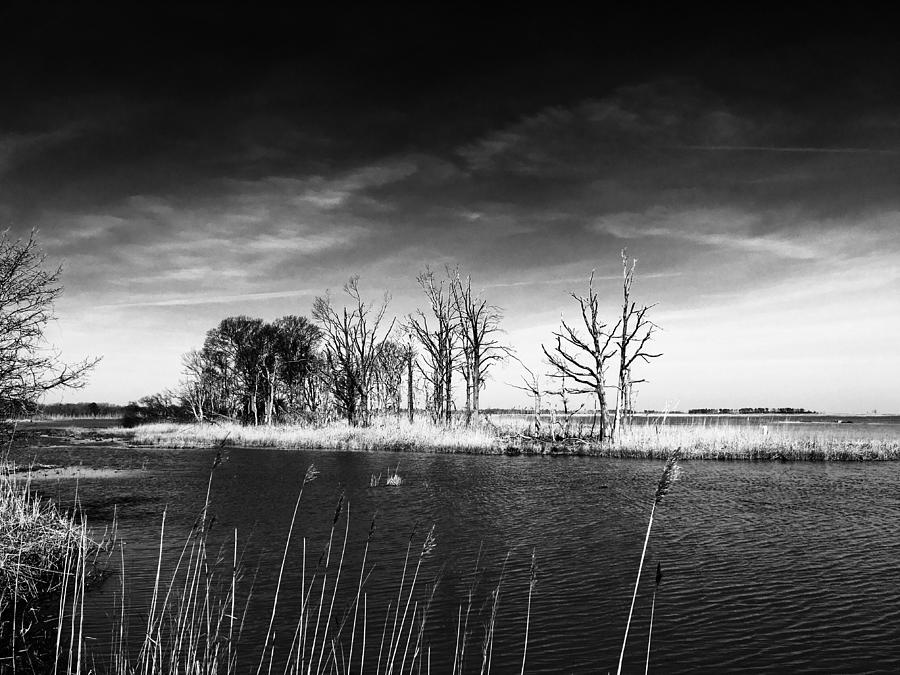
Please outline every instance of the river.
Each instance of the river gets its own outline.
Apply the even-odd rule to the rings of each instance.
[[[532,554],[537,562],[527,659],[527,672],[615,672],[654,492],[662,462],[565,457],[512,457],[230,448],[212,477],[211,548],[229,546],[237,529],[246,583],[255,580],[240,651],[244,669],[257,664],[295,500],[308,467],[314,463],[320,476],[306,486],[281,591],[275,649],[287,649],[298,603],[302,565],[302,536],[307,538],[307,571],[314,567],[324,546],[340,495],[345,495],[336,540],[349,513],[350,527],[338,610],[356,590],[363,549],[373,516],[377,525],[367,563],[374,568],[367,582],[370,664],[374,665],[387,605],[395,606],[404,556],[412,532],[415,557],[429,528],[434,525],[435,547],[423,559],[418,600],[427,598],[427,585],[439,577],[425,631],[434,673],[450,671],[460,611],[477,565],[483,572],[475,594],[466,672],[479,672],[480,636],[489,617],[491,593],[503,573],[492,660],[494,673],[518,672],[521,665]],[[656,567],[660,562],[664,576],[656,600],[650,669],[657,672],[897,672],[900,667],[900,589],[896,574],[900,551],[900,463],[684,462],[682,475],[657,510],[625,658],[625,672],[643,672]],[[162,514],[166,511],[165,559],[171,564],[202,507],[216,451],[81,446],[32,448],[24,453],[37,462],[104,469],[75,479],[50,473],[34,480],[35,489],[69,507],[76,497],[95,530],[117,517],[124,554],[128,623],[139,637],[156,568]],[[110,641],[122,582],[115,576],[89,595],[85,634],[99,655]],[[400,487],[384,486],[384,476],[395,468],[404,479]],[[382,485],[370,488],[371,475],[382,474]]]

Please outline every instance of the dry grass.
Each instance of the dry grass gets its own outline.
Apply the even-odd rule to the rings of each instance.
[[[131,429],[111,429],[106,431],[131,439],[135,444],[179,448],[227,445],[251,447],[323,448],[367,451],[382,450],[492,454],[567,454],[614,457],[663,459],[673,450],[680,449],[684,459],[751,460],[818,460],[816,461],[900,460],[900,437],[867,432],[862,426],[849,429],[825,425],[751,425],[639,424],[624,430],[613,443],[602,443],[592,434],[590,421],[582,421],[567,427],[545,421],[536,434],[531,416],[503,416],[468,427],[461,423],[445,426],[421,419],[410,425],[405,419],[384,418],[369,427],[352,427],[339,422],[323,427],[291,425],[268,427],[231,424],[150,424]]]
[[[411,425],[408,421],[390,418],[377,421],[371,427],[352,427],[340,422],[322,427],[294,425],[274,426],[241,426],[237,424],[150,424],[127,430],[114,430],[121,435],[132,436],[134,443],[156,446],[181,448],[190,447],[213,447],[224,444],[248,447],[280,447],[341,449],[366,451],[371,450],[423,451],[434,452],[498,452],[495,435],[488,427],[445,426],[419,420]]]
[[[636,425],[624,430],[613,443],[601,443],[590,437],[590,423],[581,423],[570,428],[566,437],[558,426],[554,430],[547,425],[539,436],[534,435],[531,417],[509,417],[495,427],[508,448],[517,448],[523,451],[554,452],[615,457],[665,459],[672,450],[680,449],[684,459],[745,460],[814,460],[821,461],[900,460],[900,439],[883,434],[866,435],[859,428],[852,431],[824,425],[732,425],[724,424],[712,426],[688,424]]]
[[[71,514],[63,513],[51,503],[40,499],[31,492],[27,473],[23,476],[4,464],[0,469],[0,667],[22,668],[24,672],[48,669],[58,670],[65,663],[79,660],[81,642],[77,637],[76,623],[80,623],[79,609],[86,589],[102,576],[98,561],[99,554],[106,548],[105,542],[95,542],[88,535],[86,525]]]

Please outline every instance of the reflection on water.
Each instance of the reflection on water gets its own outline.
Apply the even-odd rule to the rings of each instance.
[[[367,586],[370,623],[380,628],[388,603],[395,602],[402,563],[411,531],[436,526],[437,547],[423,564],[423,579],[440,578],[426,629],[436,673],[452,656],[458,612],[478,559],[486,571],[476,599],[476,634],[487,619],[490,592],[506,559],[493,659],[494,672],[519,672],[532,548],[537,550],[539,576],[533,597],[528,672],[605,672],[615,669],[653,493],[662,462],[584,458],[504,457],[252,449],[232,449],[212,480],[213,547],[230,542],[237,527],[249,577],[258,571],[242,649],[247,663],[255,663],[265,630],[293,505],[307,467],[314,462],[321,476],[306,488],[296,533],[308,538],[308,565],[314,564],[325,543],[339,495],[345,493],[350,519],[347,594],[353,590],[372,516],[378,525],[368,560],[375,565]],[[661,561],[665,575],[656,605],[651,668],[664,672],[789,671],[896,672],[900,663],[900,593],[894,572],[900,555],[899,463],[840,464],[691,462],[657,514],[626,656],[629,673],[643,668],[655,567]],[[83,447],[33,449],[39,462],[73,464],[121,470],[111,476],[36,480],[36,488],[68,505],[77,496],[93,525],[103,525],[118,514],[120,536],[124,540],[129,615],[136,634],[146,617],[146,601],[153,582],[162,513],[166,510],[167,558],[174,559],[203,502],[215,451],[99,448]],[[109,640],[119,583],[113,581],[91,596],[88,633],[98,646]],[[277,641],[290,639],[288,615],[298,604],[303,552],[298,538],[288,559]],[[403,486],[369,488],[369,478],[398,465]]]

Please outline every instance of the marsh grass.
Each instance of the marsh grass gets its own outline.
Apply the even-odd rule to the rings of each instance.
[[[243,426],[236,424],[149,424],[130,429],[108,430],[112,433],[132,438],[136,444],[176,448],[195,447],[216,447],[225,442],[231,445],[246,447],[282,447],[360,450],[387,450],[443,452],[500,452],[495,445],[495,434],[487,427],[466,426],[462,423],[449,426],[439,425],[422,420],[410,424],[406,419],[382,418],[369,427],[353,427],[341,422],[319,427],[300,425],[266,426]]]
[[[398,487],[402,485],[403,480],[399,473],[399,464],[393,471],[389,471],[389,473],[385,484],[388,486]]]
[[[214,447],[224,443],[246,447],[324,448],[355,450],[385,450],[490,454],[564,454],[626,458],[664,459],[674,448],[681,448],[683,459],[750,460],[812,460],[847,461],[900,459],[900,438],[854,431],[855,435],[829,428],[765,425],[637,424],[623,430],[614,442],[601,442],[591,435],[591,423],[571,424],[566,437],[561,427],[536,436],[528,417],[523,416],[504,416],[472,426],[456,423],[447,426],[420,420],[411,424],[404,419],[382,418],[370,427],[353,427],[340,423],[324,426],[242,426],[235,424],[150,424],[131,429],[107,430],[140,445],[181,448],[194,447]]]
[[[86,522],[75,512],[65,513],[48,501],[41,499],[31,491],[29,478],[6,464],[0,472],[0,671],[41,672],[52,668],[54,672],[80,662],[82,653],[81,631],[83,599],[88,588],[103,579],[109,542],[105,534],[98,542],[89,536]]]
[[[637,424],[624,428],[613,442],[602,443],[592,436],[590,420],[569,425],[568,434],[564,436],[562,427],[550,429],[540,436],[533,436],[530,419],[525,416],[506,415],[495,418],[494,427],[499,441],[507,451],[517,449],[526,452],[570,454],[624,458],[665,459],[674,449],[680,449],[683,459],[748,460],[900,460],[900,437],[889,435],[882,431],[867,435],[857,428],[852,431],[828,425],[790,425],[722,424],[708,425],[704,423],[680,424],[651,423]]]

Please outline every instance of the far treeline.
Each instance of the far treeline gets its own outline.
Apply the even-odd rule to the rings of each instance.
[[[427,268],[416,277],[424,296],[423,307],[402,318],[388,318],[389,294],[377,302],[365,301],[356,275],[343,286],[342,304],[328,293],[315,299],[310,317],[287,315],[270,322],[246,316],[229,316],[207,332],[202,346],[183,355],[183,378],[177,388],[140,399],[141,406],[157,416],[184,416],[200,422],[227,419],[255,425],[285,423],[326,424],[342,417],[351,425],[368,426],[376,415],[405,415],[412,421],[417,410],[426,412],[435,423],[448,423],[462,411],[466,424],[478,419],[481,410],[480,393],[494,363],[517,356],[501,340],[502,311],[473,289],[471,279],[449,265],[440,275]],[[645,380],[632,378],[633,365],[661,356],[647,349],[657,327],[647,316],[652,306],[634,304],[630,297],[636,261],[622,253],[622,310],[611,323],[600,317],[599,298],[591,273],[586,297],[571,293],[579,308],[576,324],[563,320],[550,345],[542,346],[556,389],[544,391],[537,376],[525,381],[538,411],[548,395],[560,398],[566,415],[580,412],[569,408],[569,395],[588,395],[592,400],[600,438],[609,438],[631,418],[634,385]],[[453,396],[466,399],[462,410],[457,412]]]
[[[705,415],[731,415],[738,414],[742,415],[753,414],[784,414],[793,415],[816,414],[816,411],[812,411],[801,408],[782,407],[774,408],[750,407],[744,407],[740,408],[698,408],[688,410],[688,414]]]

